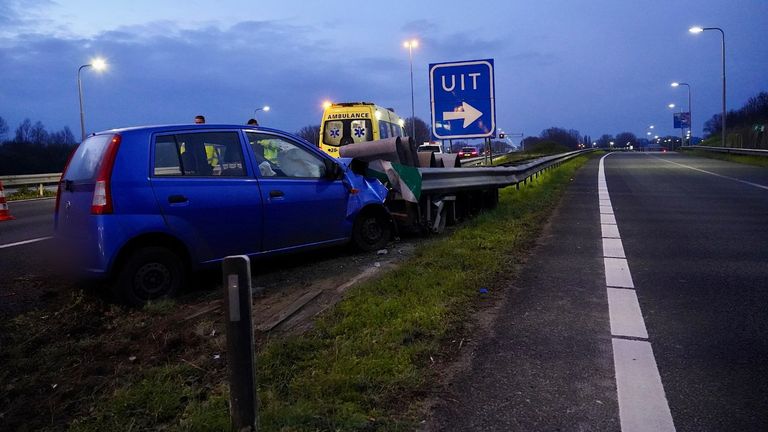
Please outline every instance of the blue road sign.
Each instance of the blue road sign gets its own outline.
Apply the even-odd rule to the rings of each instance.
[[[435,139],[480,138],[495,136],[495,105],[494,66],[493,59],[430,64],[429,68],[432,134]]]
[[[678,113],[674,113],[674,128],[690,128],[690,112],[680,112]]]

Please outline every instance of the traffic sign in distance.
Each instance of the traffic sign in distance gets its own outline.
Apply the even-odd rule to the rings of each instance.
[[[434,139],[476,138],[495,137],[495,105],[494,66],[493,59],[468,61],[430,64],[429,68],[432,132]]]

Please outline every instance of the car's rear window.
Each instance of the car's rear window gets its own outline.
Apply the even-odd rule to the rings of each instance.
[[[79,181],[83,181],[94,180],[103,159],[104,153],[113,136],[112,134],[104,134],[89,137],[79,145],[71,159],[66,172],[63,177],[64,180]]]

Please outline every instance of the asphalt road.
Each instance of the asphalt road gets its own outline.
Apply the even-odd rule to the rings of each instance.
[[[53,211],[56,200],[50,199],[29,201],[13,201],[8,203],[10,213],[17,219],[0,222],[0,317],[33,307],[40,297],[56,291],[58,279],[50,277],[57,258],[51,249],[51,240],[40,240],[53,235]],[[23,245],[17,243],[32,241]]]
[[[611,203],[598,200],[599,183],[596,159],[580,170],[516,284],[507,288],[492,330],[476,347],[471,364],[452,381],[437,405],[429,430],[538,431],[660,431],[768,431],[768,207],[768,173],[766,169],[674,154],[612,154],[604,159],[604,176]],[[603,244],[607,223],[616,224],[631,277],[627,288],[612,274]],[[638,334],[622,335],[620,314],[631,316],[635,309],[640,322]],[[622,349],[632,344],[649,349],[648,368],[631,369],[644,361],[643,352]],[[616,302],[616,295],[635,295],[639,302]],[[663,389],[654,394],[654,377]]]

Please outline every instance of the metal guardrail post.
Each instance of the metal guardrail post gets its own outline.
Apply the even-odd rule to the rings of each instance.
[[[257,431],[258,427],[255,364],[255,348],[252,317],[252,299],[250,261],[247,256],[227,256],[223,262],[223,284],[225,313],[227,320],[226,326],[227,336],[227,358],[229,367],[230,401],[230,413],[233,431]]]

